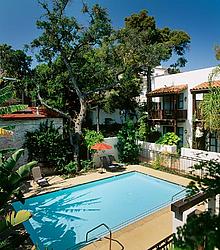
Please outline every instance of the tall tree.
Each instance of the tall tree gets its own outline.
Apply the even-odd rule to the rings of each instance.
[[[33,41],[31,46],[39,48],[38,60],[45,61],[51,63],[59,58],[64,64],[68,73],[69,80],[66,82],[65,87],[68,91],[74,95],[78,103],[77,107],[75,107],[72,113],[67,113],[61,109],[56,110],[61,114],[73,122],[74,124],[76,136],[76,142],[79,142],[83,120],[86,113],[87,105],[92,95],[98,91],[103,91],[108,88],[110,84],[114,85],[120,72],[116,72],[113,76],[113,71],[111,65],[114,56],[107,46],[104,45],[111,34],[112,30],[106,11],[96,4],[90,11],[85,4],[83,7],[83,12],[87,14],[90,18],[87,28],[80,25],[75,18],[65,16],[64,11],[68,1],[62,0],[57,0],[53,2],[52,9],[49,9],[49,4],[38,1],[45,11],[45,19],[37,22],[37,27],[43,31],[42,35]],[[79,144],[76,143],[75,148],[77,159],[79,161]],[[43,104],[50,108],[47,103],[44,102],[39,92],[39,98]]]
[[[75,146],[77,159],[79,160],[79,141],[82,128],[82,123],[86,113],[87,105],[97,97],[97,95],[103,96],[112,89],[120,89],[126,76],[128,80],[124,86],[129,86],[128,81],[133,86],[134,81],[140,71],[143,71],[143,66],[146,65],[152,67],[159,64],[162,58],[167,58],[168,51],[170,53],[171,47],[164,43],[154,43],[152,44],[144,42],[144,32],[137,32],[135,27],[129,25],[123,29],[116,32],[112,29],[106,10],[95,4],[90,10],[86,5],[83,5],[83,13],[88,15],[89,19],[87,26],[83,26],[73,17],[69,17],[65,15],[65,9],[69,1],[67,0],[54,0],[51,8],[47,3],[39,1],[40,4],[45,11],[44,19],[37,21],[37,27],[42,30],[42,34],[32,42],[31,47],[38,49],[38,59],[43,62],[47,62],[50,65],[60,60],[66,69],[67,75],[67,81],[62,85],[67,93],[71,93],[72,98],[68,98],[69,107],[73,107],[72,110],[58,107],[54,107],[46,102],[41,87],[39,87],[38,97],[43,104],[49,108],[55,109],[62,115],[71,121],[74,125],[76,136],[76,144]],[[181,51],[176,44],[176,51]],[[145,32],[150,33],[150,29]]]
[[[122,37],[126,44],[130,49],[129,60],[137,63],[141,68],[145,70],[147,77],[147,92],[151,91],[151,74],[152,68],[159,65],[162,61],[166,61],[171,58],[173,54],[177,54],[177,62],[173,64],[174,68],[185,66],[186,60],[184,57],[185,52],[190,42],[190,37],[186,32],[178,30],[172,30],[167,27],[161,29],[157,27],[155,17],[149,16],[147,10],[142,10],[140,13],[131,15],[125,19],[125,27],[122,31]]]
[[[24,103],[26,99],[24,98],[28,96],[28,88],[30,87],[28,84],[27,77],[29,80],[29,78],[31,74],[31,67],[30,69],[32,58],[25,53],[25,52],[21,50],[14,50],[10,45],[4,44],[0,44],[0,72],[2,79],[3,77],[10,78],[16,78],[16,80],[13,84],[15,88],[17,97],[21,99],[22,99],[22,103]]]

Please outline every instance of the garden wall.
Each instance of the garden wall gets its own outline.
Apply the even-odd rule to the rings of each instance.
[[[105,143],[112,146],[112,149],[111,150],[107,150],[97,151],[98,152],[94,154],[94,158],[93,159],[96,166],[99,167],[101,164],[100,160],[100,156],[109,155],[114,155],[114,156],[117,162],[118,160],[118,151],[116,147],[118,141],[117,137],[107,137],[109,138],[104,138],[104,143]]]
[[[159,144],[146,142],[142,141],[138,141],[138,143],[140,146],[140,156],[149,160],[153,160],[154,158],[155,152],[164,152],[174,154],[177,152],[177,148],[176,145],[172,146],[166,145],[161,145]]]
[[[9,126],[15,126],[15,129],[12,131],[14,132],[13,136],[9,137],[0,137],[0,147],[1,149],[12,148],[17,148],[15,149],[23,148],[24,141],[25,139],[25,135],[27,131],[34,131],[39,128],[40,123],[46,121],[46,119],[38,119],[34,120],[0,120],[0,127]],[[59,126],[62,130],[63,124],[63,119],[61,118],[47,118],[48,121],[54,121],[54,125],[57,129]],[[23,164],[27,162],[28,154],[26,149],[25,152],[24,156],[20,159],[18,163],[19,165]]]
[[[182,169],[186,169],[187,173],[191,171],[191,167],[197,164],[203,160],[205,161],[214,160],[219,161],[220,163],[220,153],[212,152],[205,151],[201,150],[186,148],[181,148],[180,167]],[[200,175],[200,170],[196,171],[193,173]]]

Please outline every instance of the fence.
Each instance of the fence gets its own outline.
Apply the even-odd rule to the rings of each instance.
[[[142,162],[146,162],[150,164],[155,168],[158,168],[163,167],[168,169],[172,171],[172,170],[180,173],[186,174],[190,174],[202,176],[202,174],[203,174],[201,170],[192,170],[192,167],[197,164],[205,161],[204,159],[191,157],[183,156],[181,156],[176,153],[161,152],[161,151],[152,150],[144,148],[141,148],[140,153],[140,159]]]

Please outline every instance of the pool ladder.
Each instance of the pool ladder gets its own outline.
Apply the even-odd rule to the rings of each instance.
[[[109,249],[110,250],[112,249],[112,241],[114,241],[118,243],[122,248],[121,249],[123,250],[124,248],[124,247],[118,240],[112,239],[112,232],[110,228],[104,223],[102,223],[97,226],[93,228],[86,233],[86,242],[88,242],[88,237],[91,232],[101,227],[104,227],[108,230],[109,234],[109,238],[108,237],[104,237],[104,238],[109,239]]]

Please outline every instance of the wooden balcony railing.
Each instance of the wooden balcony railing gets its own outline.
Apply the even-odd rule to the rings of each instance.
[[[187,110],[152,110],[154,111],[150,111],[149,117],[151,118],[149,119],[156,119],[160,120],[169,119],[179,119],[186,120],[187,118]]]

